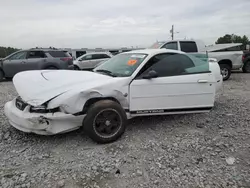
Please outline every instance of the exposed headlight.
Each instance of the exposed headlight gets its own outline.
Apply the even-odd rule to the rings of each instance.
[[[44,105],[40,105],[40,106],[33,107],[32,105],[30,108],[30,112],[33,113],[31,112],[38,113],[46,113],[46,107]]]
[[[31,106],[30,109],[30,113],[53,113],[61,111],[60,110],[58,107],[53,109],[47,109],[45,105],[40,105],[42,106],[37,106],[35,107]]]

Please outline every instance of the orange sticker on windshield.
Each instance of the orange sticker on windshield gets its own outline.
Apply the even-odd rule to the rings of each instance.
[[[130,60],[129,60],[127,64],[130,66],[132,66],[136,64],[137,62],[137,60],[132,59]]]

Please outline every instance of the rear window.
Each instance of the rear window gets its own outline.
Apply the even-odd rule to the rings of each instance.
[[[195,42],[190,42],[186,41],[188,42],[180,42],[181,50],[182,51],[188,53],[198,52],[197,46]]]
[[[48,53],[53,57],[58,58],[61,57],[59,58],[64,57],[71,57],[69,53],[68,52],[60,51],[49,51],[46,53]]]

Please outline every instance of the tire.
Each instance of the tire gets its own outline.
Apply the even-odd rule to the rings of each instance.
[[[245,62],[243,68],[242,69],[244,73],[250,73],[250,61],[246,61],[248,62]]]
[[[229,79],[231,75],[231,69],[230,65],[226,64],[220,64],[221,73],[223,77],[223,81],[225,81]]]
[[[50,67],[46,67],[45,69],[52,70],[57,70],[58,68],[54,66],[48,66]]]
[[[111,100],[102,100],[95,103],[88,109],[87,114],[87,115],[84,120],[83,123],[84,130],[91,139],[96,142],[102,144],[113,142],[115,141],[122,136],[125,131],[127,123],[127,117],[125,112],[122,108],[118,103]]]
[[[80,71],[79,70],[81,69],[76,65],[74,65],[74,70]]]
[[[4,73],[1,69],[0,71],[0,82],[2,82],[4,78]]]

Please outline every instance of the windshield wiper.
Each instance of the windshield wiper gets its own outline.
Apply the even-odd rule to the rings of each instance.
[[[97,72],[104,73],[108,75],[113,77],[117,77],[117,76],[113,74],[115,73],[110,72],[112,71],[101,69],[99,69],[94,72]]]

